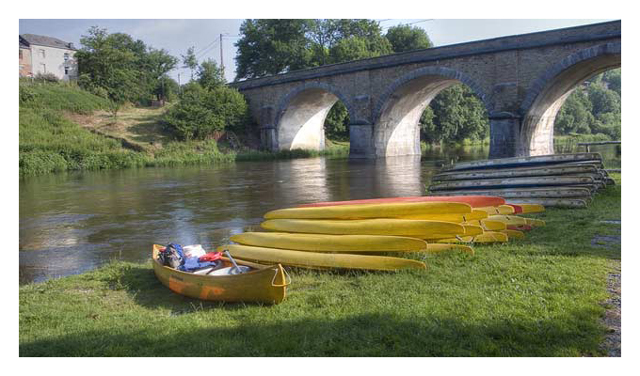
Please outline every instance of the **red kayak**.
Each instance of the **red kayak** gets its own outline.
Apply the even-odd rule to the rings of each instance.
[[[370,204],[395,203],[424,202],[457,202],[469,204],[472,208],[477,207],[483,207],[504,205],[506,201],[502,198],[493,196],[416,196],[412,197],[403,197],[385,198],[367,199],[343,201],[323,202],[313,203],[300,205],[297,207],[315,207],[334,206],[347,205]]]

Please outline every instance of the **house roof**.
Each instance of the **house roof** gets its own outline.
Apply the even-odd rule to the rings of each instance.
[[[20,39],[25,41],[30,45],[38,45],[51,47],[71,50],[75,50],[72,45],[72,44],[53,37],[44,36],[32,34],[19,34]]]

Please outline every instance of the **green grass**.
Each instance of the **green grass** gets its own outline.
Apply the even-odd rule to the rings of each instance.
[[[162,130],[157,111],[144,111],[134,108],[121,110],[119,123],[111,124],[113,119],[103,113],[91,118],[101,125],[100,133],[94,133],[70,120],[69,114],[91,115],[95,111],[108,109],[109,101],[79,89],[76,85],[63,83],[30,83],[25,81],[20,83],[19,156],[19,170],[21,176],[36,175],[69,170],[91,170],[225,163],[236,161],[302,158],[322,156],[347,157],[349,150],[349,143],[329,142],[325,151],[294,150],[271,153],[252,150],[241,152],[222,152],[214,140],[180,142],[171,140]],[[127,148],[119,139],[124,139],[140,147],[135,149]],[[160,148],[153,145],[162,144]]]
[[[293,283],[284,302],[276,306],[212,303],[186,298],[171,292],[157,281],[149,264],[131,264],[117,261],[89,273],[20,287],[19,344],[20,356],[434,356],[601,356],[606,354],[600,347],[606,331],[601,320],[606,308],[601,304],[607,298],[606,279],[610,264],[620,259],[620,244],[592,245],[593,236],[620,234],[620,226],[600,223],[603,219],[620,219],[621,187],[617,185],[600,194],[587,210],[551,209],[537,216],[547,221],[547,226],[528,233],[526,240],[500,245],[477,247],[475,256],[456,253],[426,256],[428,270],[391,273],[291,270]]]

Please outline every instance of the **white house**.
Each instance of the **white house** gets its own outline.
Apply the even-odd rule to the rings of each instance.
[[[31,34],[19,34],[20,48],[20,76],[35,76],[39,74],[51,73],[62,80],[76,79],[78,75],[77,63],[74,57],[76,51],[72,43],[68,43],[56,38]],[[25,49],[29,49],[30,53],[26,53]]]

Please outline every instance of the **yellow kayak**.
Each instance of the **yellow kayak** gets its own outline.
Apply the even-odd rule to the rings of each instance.
[[[505,233],[489,231],[482,234],[475,236],[462,236],[454,238],[438,240],[438,243],[486,243],[505,242],[508,240],[508,236]]]
[[[464,236],[474,236],[479,235],[484,233],[484,229],[480,226],[476,225],[470,225],[464,224],[463,226],[465,230]]]
[[[500,214],[503,215],[514,214],[515,210],[512,206],[506,205],[500,205],[493,207],[495,206],[484,207],[474,208],[474,210],[481,210],[487,212],[488,216]]]
[[[544,227],[546,224],[546,222],[542,220],[529,218],[522,218],[525,220],[526,224],[535,227]]]
[[[471,213],[459,214],[455,214],[421,215],[404,215],[400,218],[404,219],[427,220],[432,220],[458,223],[468,221],[484,219],[488,217],[488,215],[486,211],[472,209]]]
[[[514,239],[523,239],[526,237],[525,236],[524,232],[517,230],[507,229],[502,230],[498,231],[507,235],[509,240]]]
[[[317,252],[339,252],[352,253],[365,252],[422,251],[427,249],[427,244],[424,240],[410,237],[374,235],[335,235],[273,232],[248,232],[231,236],[230,240],[243,245]]]
[[[284,270],[280,264],[270,266],[257,264],[240,260],[236,261],[238,265],[251,267],[253,270],[241,274],[229,275],[201,275],[181,271],[162,265],[158,260],[158,253],[165,247],[153,244],[152,259],[153,267],[155,274],[162,284],[179,294],[198,299],[231,302],[260,302],[270,304],[277,304],[284,300],[286,293],[286,289],[290,282],[286,280]],[[229,259],[222,258],[223,262],[220,268],[227,268],[233,266]]]
[[[424,239],[439,239],[459,235],[463,235],[465,231],[462,225],[454,223],[437,221],[394,219],[336,220],[278,219],[263,221],[261,225],[264,229],[280,232],[289,232],[319,234],[346,235],[388,235],[418,237]]]
[[[515,226],[523,225],[527,224],[525,219],[524,218],[513,215],[490,215],[488,218],[489,220],[502,222],[508,226],[511,225],[517,225]]]
[[[303,207],[274,210],[269,212],[264,215],[264,219],[356,219],[379,218],[403,218],[403,216],[422,216],[426,219],[431,215],[454,214],[464,214],[471,213],[471,206],[465,203],[445,202],[419,202],[415,203],[393,203],[348,205],[317,207]]]
[[[465,225],[473,225],[482,227],[485,231],[498,231],[506,229],[506,224],[502,222],[493,220],[485,219],[483,220],[479,220],[463,222],[462,224]]]
[[[329,268],[340,268],[387,271],[405,269],[426,269],[426,265],[422,262],[415,260],[394,257],[345,254],[323,253],[289,250],[281,249],[230,244],[221,246],[216,249],[219,251],[228,250],[233,257],[245,260],[267,263],[279,263],[285,265],[300,267],[324,269]]]

